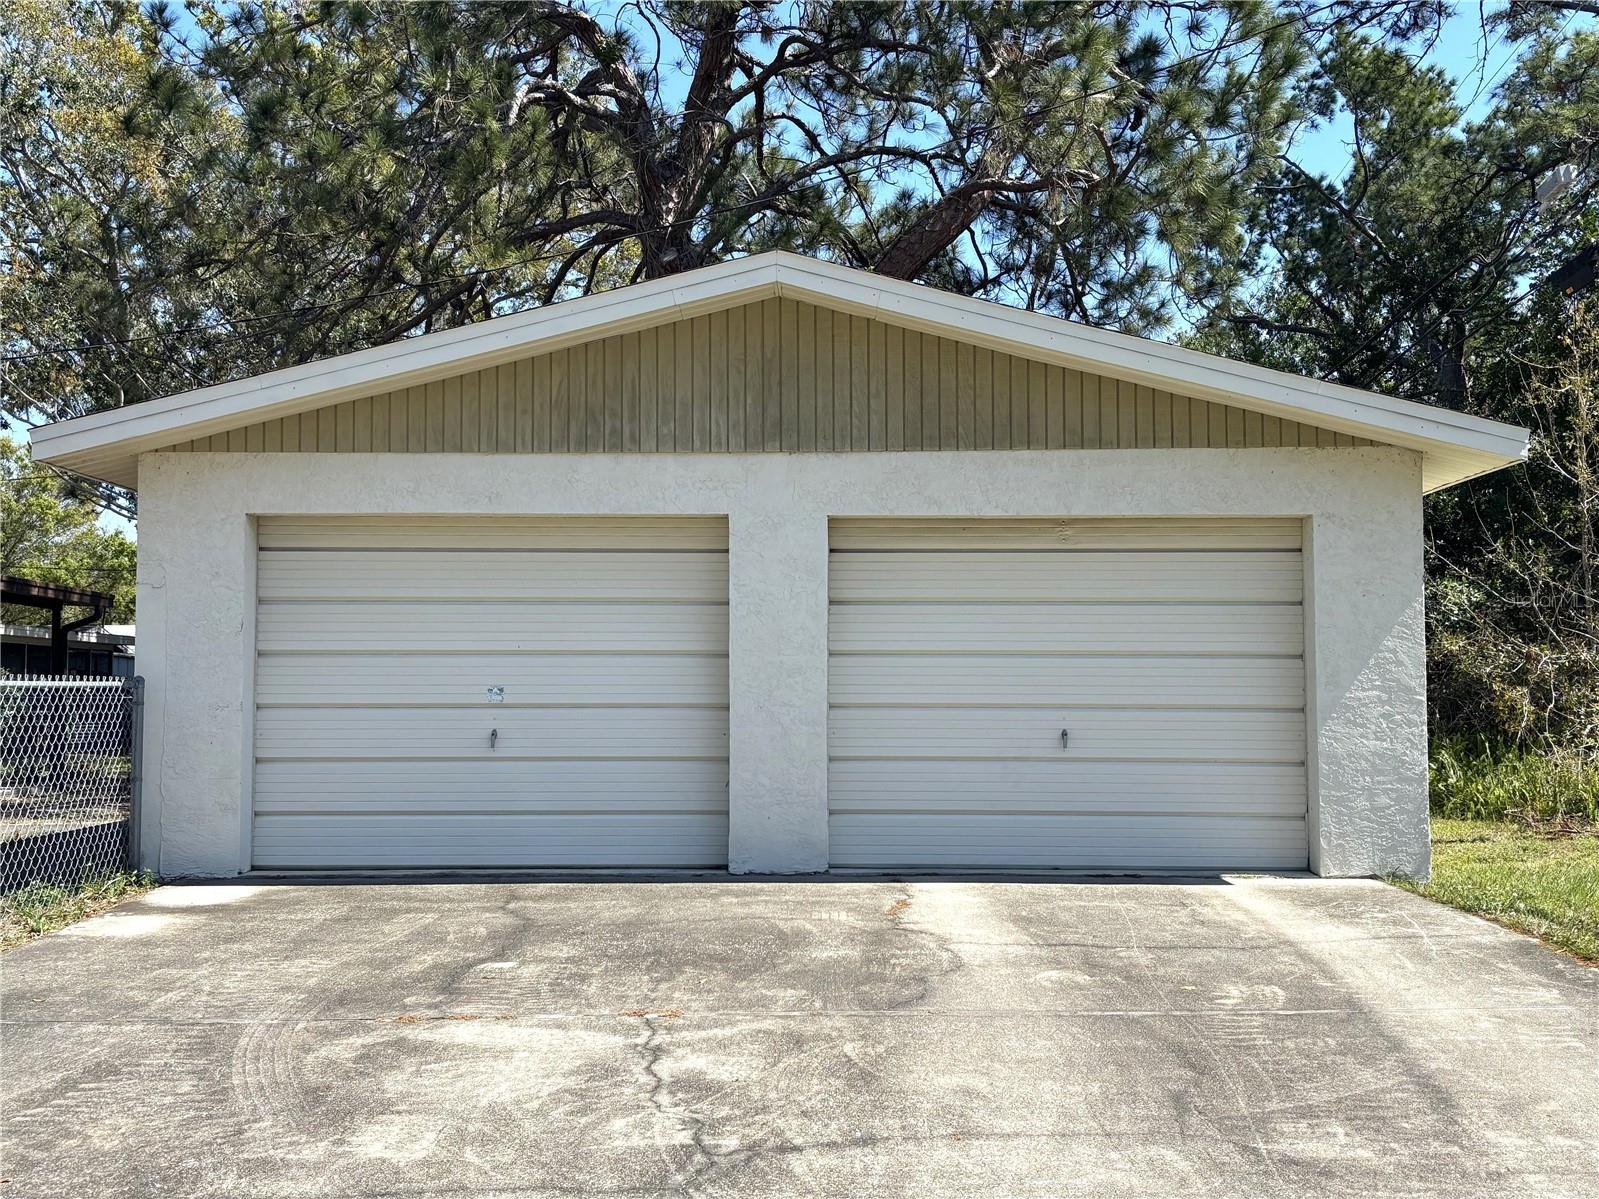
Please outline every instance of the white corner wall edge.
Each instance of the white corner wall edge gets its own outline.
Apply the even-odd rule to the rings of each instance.
[[[137,486],[137,456],[142,451],[379,392],[399,389],[582,342],[780,295],[1066,367],[1095,371],[1208,400],[1223,402],[1422,452],[1424,490],[1437,490],[1524,459],[1530,433],[1516,426],[1225,359],[1168,343],[1133,337],[782,252],[771,252],[595,295],[34,429],[34,455],[46,462],[129,487]]]

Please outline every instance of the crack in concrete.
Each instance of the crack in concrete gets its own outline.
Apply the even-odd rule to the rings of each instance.
[[[918,971],[914,974],[916,990],[901,1000],[888,1003],[883,1010],[888,1012],[920,1008],[925,1005],[938,981],[946,980],[964,970],[968,963],[952,948],[948,938],[930,930],[911,927],[905,922],[915,897],[914,884],[904,886],[900,895],[890,906],[886,912],[892,930],[896,933],[916,939],[933,955],[937,964],[936,968]]]
[[[701,1193],[712,1173],[732,1163],[768,1156],[784,1156],[805,1151],[805,1146],[788,1145],[732,1146],[719,1150],[710,1141],[711,1120],[690,1107],[674,1101],[662,1064],[668,1053],[663,1022],[676,1018],[677,1009],[651,1010],[633,1009],[645,1021],[647,1032],[635,1045],[641,1057],[640,1068],[646,1082],[644,1096],[652,1111],[685,1137],[689,1151],[683,1164],[673,1167],[672,1189],[688,1194]],[[884,1008],[872,1010],[874,1015],[905,1014],[907,1009],[923,1007],[936,983],[965,969],[968,965],[937,932],[907,926],[904,920],[915,898],[914,886],[906,884],[884,913],[893,932],[910,938],[933,957],[932,968],[916,972],[916,990]]]
[[[673,1168],[673,1188],[691,1193],[704,1174],[728,1154],[739,1150],[717,1151],[706,1143],[707,1121],[692,1109],[673,1103],[670,1098],[669,1085],[660,1068],[667,1051],[663,1041],[662,1017],[650,1014],[642,1017],[648,1030],[636,1045],[641,1055],[641,1071],[647,1081],[645,1097],[653,1111],[686,1136],[691,1151],[685,1164]]]

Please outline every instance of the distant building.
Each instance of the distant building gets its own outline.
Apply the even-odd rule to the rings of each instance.
[[[32,608],[48,613],[49,623],[0,624],[0,668],[11,674],[76,674],[131,678],[133,671],[134,625],[113,626],[102,623],[115,605],[113,595],[12,576],[0,576],[0,603]],[[75,609],[79,613],[68,620],[67,609]]]
[[[126,678],[134,675],[135,625],[129,624],[78,629],[69,633],[66,674]],[[51,673],[51,631],[49,626],[8,624],[0,624],[0,670],[12,675]]]

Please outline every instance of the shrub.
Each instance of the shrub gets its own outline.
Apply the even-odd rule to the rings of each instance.
[[[1430,807],[1435,816],[1457,819],[1499,819],[1517,817],[1546,820],[1572,816],[1599,822],[1599,761],[1570,753],[1538,751],[1497,746],[1485,740],[1459,737],[1434,741],[1429,772]]]

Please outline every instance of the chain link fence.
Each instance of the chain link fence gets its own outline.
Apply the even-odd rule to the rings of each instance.
[[[26,676],[0,679],[0,892],[8,893],[36,881],[70,885],[127,866],[135,856],[133,814],[137,789],[137,758],[144,680]]]

